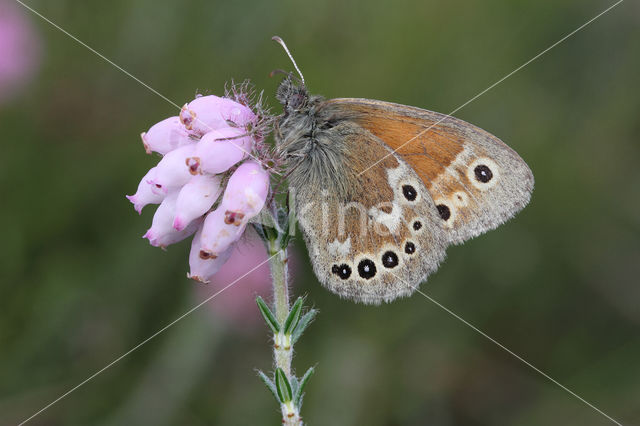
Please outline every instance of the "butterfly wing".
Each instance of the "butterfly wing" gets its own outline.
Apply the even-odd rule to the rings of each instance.
[[[290,189],[295,196],[294,203],[299,223],[306,241],[314,271],[322,284],[335,293],[360,302],[376,304],[411,294],[420,282],[436,269],[444,258],[447,241],[436,207],[423,182],[407,163],[398,156],[377,137],[346,120],[342,120],[342,124],[316,134],[316,141],[302,157],[304,161],[293,172],[290,181]],[[340,155],[330,161],[326,149],[339,147]],[[377,167],[364,174],[359,173],[383,157]],[[329,169],[340,170],[339,178],[332,178]],[[286,136],[280,143],[287,145]],[[319,174],[313,170],[325,170]]]
[[[342,98],[326,101],[360,126],[381,140],[389,147],[415,171],[431,195],[447,235],[448,242],[459,243],[495,228],[513,216],[529,202],[535,181],[530,169],[518,154],[496,137],[466,122],[443,114],[408,106],[367,99]],[[375,173],[380,164],[373,164],[364,174]]]

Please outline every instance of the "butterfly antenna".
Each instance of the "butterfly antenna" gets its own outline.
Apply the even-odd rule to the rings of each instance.
[[[285,51],[292,62],[296,70],[300,76],[300,77],[303,84],[304,86],[305,82],[303,75],[297,65],[297,64],[294,59],[286,45],[284,41],[278,36],[273,36],[271,40],[275,41],[281,45]]]

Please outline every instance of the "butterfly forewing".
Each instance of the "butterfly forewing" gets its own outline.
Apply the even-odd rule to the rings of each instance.
[[[381,140],[409,165],[421,179],[431,195],[449,242],[459,243],[496,227],[512,217],[528,203],[533,187],[533,176],[528,166],[515,152],[496,137],[468,123],[450,116],[408,106],[372,100],[344,98],[326,101],[338,108],[360,126]],[[379,165],[375,165],[363,173],[372,173]]]

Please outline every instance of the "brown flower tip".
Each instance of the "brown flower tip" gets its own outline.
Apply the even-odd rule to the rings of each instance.
[[[151,154],[152,151],[146,140],[146,132],[142,132],[140,135],[145,151],[147,154]]]
[[[187,278],[194,280],[194,281],[199,282],[203,284],[209,284],[210,282],[210,281],[198,275],[195,275],[187,274]]]
[[[186,103],[182,108],[179,116],[180,120],[180,122],[184,125],[187,130],[192,130],[193,126],[193,121],[195,120],[196,116],[195,112],[192,111],[188,109],[188,105]]]
[[[225,218],[224,220],[225,224],[230,225],[232,224],[236,226],[240,226],[242,222],[242,220],[245,216],[245,214],[240,212],[226,211],[225,214]]]
[[[216,257],[218,256],[209,251],[204,250],[200,250],[199,255],[200,258],[204,260],[214,259],[218,258]]]
[[[200,174],[200,158],[198,157],[189,157],[185,159],[185,163],[189,170],[190,174],[195,175]]]

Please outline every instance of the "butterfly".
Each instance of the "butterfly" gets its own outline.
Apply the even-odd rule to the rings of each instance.
[[[290,74],[281,82],[275,97],[282,104],[283,112],[276,122],[274,132],[277,149],[286,161],[291,202],[309,252],[313,269],[320,282],[331,291],[343,297],[367,304],[378,304],[409,295],[438,268],[449,245],[458,244],[495,228],[509,219],[529,203],[534,184],[533,174],[521,157],[498,138],[475,126],[450,116],[414,107],[375,100],[351,98],[326,99],[309,93],[297,65],[282,42],[300,75],[300,80]]]

